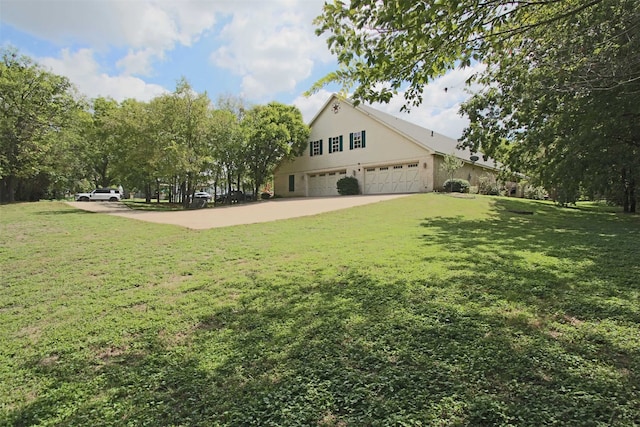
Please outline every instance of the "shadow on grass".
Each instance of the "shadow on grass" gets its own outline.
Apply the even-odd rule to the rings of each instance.
[[[449,252],[450,275],[384,282],[356,268],[346,268],[323,282],[310,277],[276,285],[255,276],[251,290],[236,302],[202,315],[192,329],[169,337],[159,330],[144,331],[128,349],[97,349],[92,359],[66,353],[23,367],[49,379],[50,387],[28,404],[8,414],[8,424],[25,426],[48,422],[60,425],[269,425],[373,426],[404,425],[633,425],[640,422],[640,356],[638,346],[638,229],[635,222],[596,220],[588,215],[565,214],[543,204],[532,216],[523,217],[508,211],[532,207],[509,201],[497,201],[493,218],[471,221],[447,218],[425,219],[422,245],[443,245]]]
[[[486,294],[494,293],[509,300],[535,306],[543,312],[551,313],[558,310],[585,320],[616,319],[632,322],[640,322],[638,306],[628,297],[633,296],[637,301],[640,284],[640,246],[640,218],[602,212],[594,213],[573,211],[542,203],[532,215],[522,215],[516,212],[531,211],[532,203],[499,199],[495,202],[496,216],[487,220],[465,221],[446,218],[429,218],[421,224],[430,232],[422,236],[426,244],[438,244],[447,247],[451,254],[448,262],[450,269],[462,272],[455,279],[471,286],[480,286],[479,290]],[[617,299],[618,304],[611,304]]]

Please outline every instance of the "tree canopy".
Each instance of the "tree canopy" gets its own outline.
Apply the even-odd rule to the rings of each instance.
[[[557,20],[511,39],[512,48],[505,54],[496,52],[486,57],[487,70],[478,80],[485,87],[462,106],[461,111],[469,116],[471,123],[462,137],[465,145],[496,157],[514,171],[526,173],[533,181],[552,190],[559,202],[573,202],[581,195],[606,196],[620,202],[626,211],[636,211],[635,186],[640,180],[640,105],[637,101],[640,91],[640,10],[637,1],[602,1],[564,20]]]
[[[16,199],[16,193],[23,198],[38,197],[30,189],[48,183],[47,172],[57,159],[54,154],[65,154],[55,149],[64,136],[64,130],[75,117],[80,105],[76,98],[74,89],[68,79],[48,72],[27,57],[19,55],[14,49],[2,49],[0,53],[0,107],[2,114],[0,114],[0,201],[11,202]]]
[[[267,105],[248,107],[241,98],[230,96],[218,98],[217,109],[205,93],[197,93],[185,78],[178,81],[174,91],[158,96],[147,102],[128,99],[121,102],[112,99],[99,97],[88,102],[81,102],[70,81],[45,70],[28,58],[11,49],[3,49],[0,67],[0,107],[3,113],[0,119],[0,201],[35,200],[44,196],[53,197],[79,190],[123,184],[127,190],[144,193],[148,202],[154,196],[159,200],[162,191],[171,201],[189,204],[191,195],[199,189],[226,186],[227,190],[251,188],[256,194],[272,173],[279,161],[300,152],[306,144],[309,131],[298,108],[273,102]]]
[[[302,115],[296,107],[289,106],[276,102],[272,102],[265,106],[257,106],[249,111],[243,121],[247,136],[246,157],[247,166],[254,182],[254,193],[258,194],[258,188],[263,185],[267,177],[281,161],[301,154],[308,144],[309,128],[304,124]]]
[[[460,109],[472,121],[463,138],[464,145],[500,161],[513,171],[526,175],[562,196],[561,201],[574,201],[579,194],[606,195],[620,199],[626,210],[635,210],[635,186],[638,181],[639,105],[637,98],[640,91],[640,2],[636,0],[596,0],[484,1],[466,0],[451,2],[438,0],[381,2],[374,0],[337,1],[324,5],[323,14],[316,19],[317,34],[328,34],[328,47],[337,56],[340,68],[316,83],[312,91],[332,82],[337,83],[358,102],[387,102],[399,91],[404,91],[405,109],[419,105],[430,81],[457,67],[467,66],[477,61],[486,64],[486,70],[471,79],[483,87]]]

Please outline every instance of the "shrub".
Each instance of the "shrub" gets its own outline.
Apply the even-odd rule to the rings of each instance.
[[[537,187],[529,186],[529,185],[525,187],[524,193],[524,197],[528,199],[541,200],[548,198],[548,196],[546,190],[542,187]]]
[[[358,181],[355,177],[344,177],[337,181],[337,190],[340,195],[355,195],[359,194],[359,190]]]
[[[500,193],[500,189],[497,183],[491,177],[487,176],[482,176],[479,178],[478,191],[479,194],[488,195],[497,195]]]
[[[470,186],[469,181],[462,179],[450,179],[444,182],[444,191],[451,192],[468,193]]]

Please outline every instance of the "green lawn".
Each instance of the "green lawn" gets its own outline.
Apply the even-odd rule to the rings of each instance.
[[[57,201],[0,206],[0,425],[128,425],[385,426],[426,425],[632,426],[640,424],[640,216],[626,216],[591,204],[564,210],[549,203],[486,197],[464,198],[426,194],[316,216],[268,223],[198,231],[79,211]]]

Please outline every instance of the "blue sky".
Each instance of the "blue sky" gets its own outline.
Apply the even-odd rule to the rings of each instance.
[[[108,96],[121,100],[128,98],[148,100],[157,95],[174,89],[177,80],[184,76],[198,92],[207,92],[213,101],[220,95],[229,94],[243,97],[247,102],[257,104],[274,100],[298,106],[308,122],[336,88],[329,87],[310,97],[304,97],[303,93],[317,80],[336,68],[335,58],[329,53],[324,38],[315,35],[312,20],[320,14],[324,0],[0,0],[0,45],[13,46],[54,72],[69,77],[81,93],[89,97]],[[403,100],[401,94],[388,104],[374,107],[454,138],[459,138],[467,121],[457,114],[460,102],[468,97],[463,83],[474,70],[455,70],[425,87],[423,106],[412,109],[411,114],[399,113]]]

